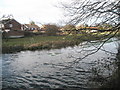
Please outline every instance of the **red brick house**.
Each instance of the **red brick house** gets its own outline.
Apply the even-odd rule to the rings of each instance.
[[[9,29],[10,30],[21,30],[21,24],[14,19],[8,19],[0,21],[3,23],[1,24],[4,24],[3,30]]]
[[[19,22],[14,19],[4,19],[0,21],[0,27],[2,31],[3,32],[7,33],[5,35],[9,38],[13,38],[24,37],[24,33],[21,29],[21,25],[22,26]]]

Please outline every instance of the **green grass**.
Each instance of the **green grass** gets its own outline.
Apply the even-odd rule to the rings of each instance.
[[[3,39],[2,45],[5,46],[12,46],[17,45],[15,46],[20,45],[29,45],[37,43],[51,42],[56,41],[60,41],[73,40],[73,37],[67,36],[34,36],[32,37],[27,37],[23,38],[11,39],[5,40],[7,39]]]
[[[78,40],[73,37],[75,36],[35,36],[31,37],[20,38],[14,39],[3,39],[2,41],[2,45],[3,53],[10,53],[18,51],[27,50],[38,50],[45,49],[58,48],[70,46],[74,46],[74,45],[78,44]]]

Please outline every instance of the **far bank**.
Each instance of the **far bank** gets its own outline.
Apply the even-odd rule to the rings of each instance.
[[[50,49],[63,48],[69,46],[73,46],[78,45],[83,42],[86,41],[88,42],[96,40],[102,40],[106,38],[108,38],[108,36],[105,36],[105,34],[99,33],[90,33],[88,34],[81,34],[73,35],[57,36],[40,36],[42,35],[27,37],[21,38],[7,39],[3,39],[2,42],[2,53],[12,53],[21,51],[28,50],[34,51],[35,50]],[[112,35],[109,35],[109,37],[111,36],[114,34],[110,34]]]

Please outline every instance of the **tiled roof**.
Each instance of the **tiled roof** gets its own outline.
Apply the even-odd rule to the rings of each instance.
[[[29,28],[41,28],[35,24],[24,24]]]
[[[98,27],[87,27],[85,28],[94,29],[98,29]]]

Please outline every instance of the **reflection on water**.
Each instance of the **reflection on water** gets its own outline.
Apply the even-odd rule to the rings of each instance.
[[[91,74],[90,68],[92,68],[94,60],[95,61],[104,58],[109,59],[111,59],[107,57],[115,58],[114,54],[113,56],[101,50],[93,55],[90,56],[81,61],[75,65],[71,65],[68,69],[67,67],[70,63],[71,62],[75,60],[75,58],[71,56],[80,57],[81,57],[85,54],[83,53],[79,53],[80,49],[81,51],[81,46],[76,46],[72,48],[71,47],[59,49],[57,49],[46,51],[47,50],[39,51],[33,51],[35,52],[29,51],[22,51],[18,53],[14,54],[3,54],[2,58],[3,58],[2,66],[3,72],[2,71],[3,83],[3,88],[13,88],[11,87],[18,88],[24,88],[22,89],[29,88],[53,88],[84,88],[84,89],[89,87],[88,80]],[[107,51],[110,51],[114,53],[118,53],[117,52],[116,44],[112,42],[110,43],[105,44],[103,48],[106,48]],[[92,47],[87,47],[90,48],[94,48]]]

